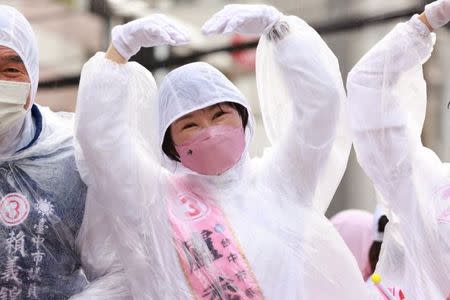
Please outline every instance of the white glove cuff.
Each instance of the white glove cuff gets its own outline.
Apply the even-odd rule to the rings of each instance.
[[[450,8],[450,1],[445,2],[442,0],[440,1],[436,1],[429,4],[425,6],[425,14],[428,20],[428,21],[433,28],[433,29],[437,29],[443,26],[448,22],[450,18],[449,14]]]
[[[122,36],[122,25],[117,25],[119,26],[115,26],[112,30],[112,44],[117,51],[124,59],[128,61],[131,57],[132,56],[138,52],[133,53],[134,51],[128,47]]]

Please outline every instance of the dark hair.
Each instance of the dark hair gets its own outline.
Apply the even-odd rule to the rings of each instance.
[[[165,154],[171,159],[175,161],[180,161],[179,156],[177,152],[171,135],[170,126],[165,133],[162,145],[162,149]],[[237,103],[231,102],[222,102],[211,106],[216,106],[222,110],[221,105],[228,105],[236,110],[241,118],[244,130],[246,128],[249,118],[249,114],[246,108],[242,105]]]
[[[379,259],[380,252],[381,250],[382,242],[378,241],[374,241],[371,246],[369,252],[369,261],[372,274],[375,270],[376,266]],[[389,221],[389,220],[386,215],[382,215],[379,219],[378,222],[378,226],[377,231],[380,233],[384,233],[385,229],[386,226]]]

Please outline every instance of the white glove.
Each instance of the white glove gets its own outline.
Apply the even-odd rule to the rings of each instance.
[[[425,14],[427,18],[429,23],[433,28],[433,29],[437,29],[445,25],[449,22],[450,22],[450,0],[439,0],[434,2],[433,2],[425,6]]]
[[[175,22],[162,14],[155,14],[150,16],[132,21],[123,25],[115,26],[112,30],[112,43],[116,50],[127,60],[128,60],[139,51],[141,47],[150,47],[162,45],[177,45],[186,44],[189,40],[187,31]]]
[[[234,32],[243,34],[256,35],[260,35],[277,23],[283,14],[273,7],[265,5],[251,5],[233,4],[231,5],[227,5],[220,11],[211,17],[202,27],[202,32],[206,35],[221,34],[225,34]]]

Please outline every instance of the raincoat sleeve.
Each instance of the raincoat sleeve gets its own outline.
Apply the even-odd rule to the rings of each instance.
[[[350,73],[347,83],[350,107],[351,124],[354,135],[354,144],[359,162],[372,181],[384,200],[390,220],[383,241],[383,248],[377,268],[377,272],[381,273],[387,286],[398,286],[403,289],[406,298],[423,299],[445,299],[450,293],[449,283],[448,246],[445,241],[445,224],[439,221],[439,204],[442,200],[436,197],[439,186],[448,180],[444,166],[434,152],[422,145],[421,135],[426,109],[426,86],[422,72],[422,64],[429,58],[435,41],[434,37],[415,15],[410,21],[398,25],[366,54]]]
[[[411,176],[413,169],[413,161],[424,152],[428,152],[422,145],[420,137],[425,116],[426,94],[426,88],[422,72],[422,64],[430,57],[434,42],[434,37],[420,21],[416,19],[398,25],[382,40],[362,58],[349,74],[347,84],[352,128],[354,135],[354,146],[360,163],[395,212],[408,214],[414,201],[415,193]],[[403,191],[409,193],[404,195],[398,195]]]
[[[265,128],[272,146],[265,155],[266,164],[271,181],[281,179],[280,185],[281,189],[294,188],[299,196],[300,201],[307,206],[314,206],[319,212],[324,212],[328,206],[344,172],[349,154],[351,142],[347,132],[344,110],[345,93],[337,58],[315,30],[302,20],[293,16],[285,17],[268,33],[261,37],[257,52],[257,84]]]
[[[141,253],[143,230],[140,226],[146,210],[144,208],[152,194],[152,187],[157,184],[158,169],[151,157],[149,144],[151,140],[150,131],[156,90],[156,86],[152,74],[136,63],[118,64],[105,58],[103,53],[98,53],[85,64],[82,71],[77,103],[75,136],[76,140],[75,148],[78,168],[83,179],[88,186],[87,209],[85,214],[83,230],[78,237],[81,255],[86,274],[91,281],[91,286],[84,294],[119,297],[128,298],[126,272],[134,265],[145,265],[140,256],[129,253]],[[132,263],[135,258],[138,262]]]

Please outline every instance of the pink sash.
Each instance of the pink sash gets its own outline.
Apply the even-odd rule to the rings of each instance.
[[[169,216],[176,248],[183,271],[191,289],[193,295],[195,299],[226,300],[242,300],[246,299],[259,300],[264,299],[261,290],[245,256],[222,210],[211,201],[205,201],[192,192],[180,192],[175,199],[169,206]]]

